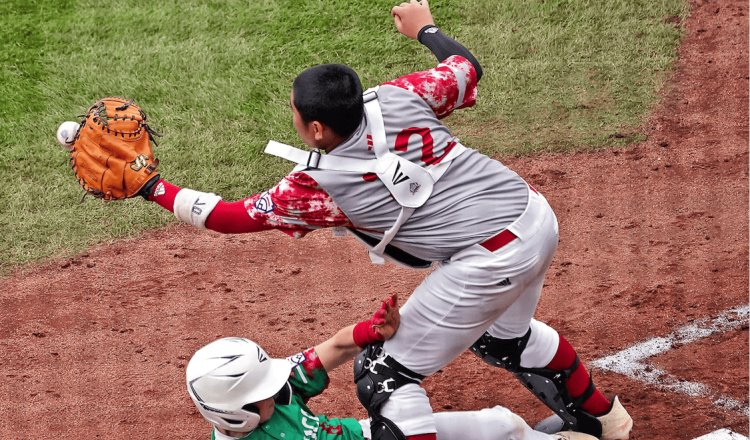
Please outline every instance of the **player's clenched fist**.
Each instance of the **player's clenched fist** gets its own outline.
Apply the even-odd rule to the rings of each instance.
[[[393,7],[391,11],[397,30],[401,33],[410,38],[416,39],[419,32],[422,28],[428,25],[434,25],[434,21],[430,11],[428,1],[426,0],[411,0],[411,2],[406,2],[402,3],[398,6]]]

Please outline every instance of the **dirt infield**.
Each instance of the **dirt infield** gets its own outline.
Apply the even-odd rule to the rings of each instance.
[[[200,346],[220,336],[241,335],[260,341],[272,356],[286,356],[322,340],[343,325],[367,317],[385,293],[412,291],[425,273],[370,265],[363,249],[350,239],[334,239],[324,230],[297,242],[276,232],[229,237],[177,225],[113,245],[94,248],[76,258],[25,267],[0,281],[0,416],[1,438],[93,438],[126,439],[207,438],[208,428],[192,406],[184,387],[184,368],[190,356]],[[748,302],[748,34],[747,1],[693,1],[677,69],[659,105],[644,124],[647,141],[626,149],[569,155],[546,155],[504,161],[547,196],[560,219],[561,241],[537,314],[572,342],[584,361],[599,358],[699,319]],[[593,370],[601,388],[619,394],[636,421],[632,439],[691,439],[723,427],[747,434],[748,415],[715,406],[711,399],[683,395],[655,388],[621,375]],[[549,412],[505,371],[486,367],[468,353],[425,382],[435,409],[475,409],[502,403],[533,422]],[[748,324],[741,329],[668,352],[653,362],[683,379],[703,383],[748,406]],[[312,409],[344,416],[364,417],[355,397],[348,365],[335,372],[325,399],[312,400]],[[156,249],[150,256],[142,254],[146,243]]]

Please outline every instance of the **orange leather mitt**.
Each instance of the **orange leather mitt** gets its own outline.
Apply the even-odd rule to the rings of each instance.
[[[86,192],[104,200],[124,199],[139,195],[142,188],[156,177],[158,161],[154,156],[151,142],[156,134],[146,123],[146,114],[131,100],[115,97],[108,97],[98,101],[89,108],[70,147],[70,159],[72,168],[79,182]]]

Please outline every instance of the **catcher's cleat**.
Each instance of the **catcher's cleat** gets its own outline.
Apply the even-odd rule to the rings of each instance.
[[[615,397],[612,403],[612,407],[608,413],[595,418],[601,423],[602,433],[601,440],[628,440],[633,425],[633,421],[631,417],[620,402],[618,397]],[[535,430],[547,433],[555,433],[565,429],[569,429],[560,417],[553,415],[538,423],[534,428]],[[571,436],[571,440],[575,439]]]
[[[588,434],[572,431],[562,431],[564,432],[559,432],[553,435],[554,440],[597,440],[597,438]]]
[[[598,418],[602,425],[602,440],[627,440],[633,425],[633,421],[631,417],[620,402],[618,397],[615,397],[611,408],[607,414],[598,417]]]

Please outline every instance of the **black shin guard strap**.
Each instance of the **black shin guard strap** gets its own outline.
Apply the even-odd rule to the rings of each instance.
[[[389,419],[379,415],[371,417],[370,431],[371,429],[371,440],[406,440],[406,437],[400,429]]]
[[[394,391],[407,384],[419,384],[425,377],[416,373],[403,366],[385,352],[381,342],[367,346],[357,357],[354,362],[354,380],[357,387],[357,395],[362,405],[366,408],[371,419],[371,430],[372,440],[404,440],[407,439],[394,422],[380,414],[382,407]]]
[[[473,352],[487,363],[496,367],[501,367],[511,372],[520,381],[564,422],[564,430],[572,430],[586,433],[597,437],[601,436],[602,429],[600,421],[595,417],[581,409],[582,403],[592,395],[595,389],[591,378],[585,393],[574,400],[564,384],[574,371],[581,365],[578,356],[569,368],[562,370],[554,370],[543,368],[525,368],[520,365],[521,354],[527,346],[531,331],[530,329],[522,338],[504,339],[496,338],[486,333],[475,342],[471,348]]]

